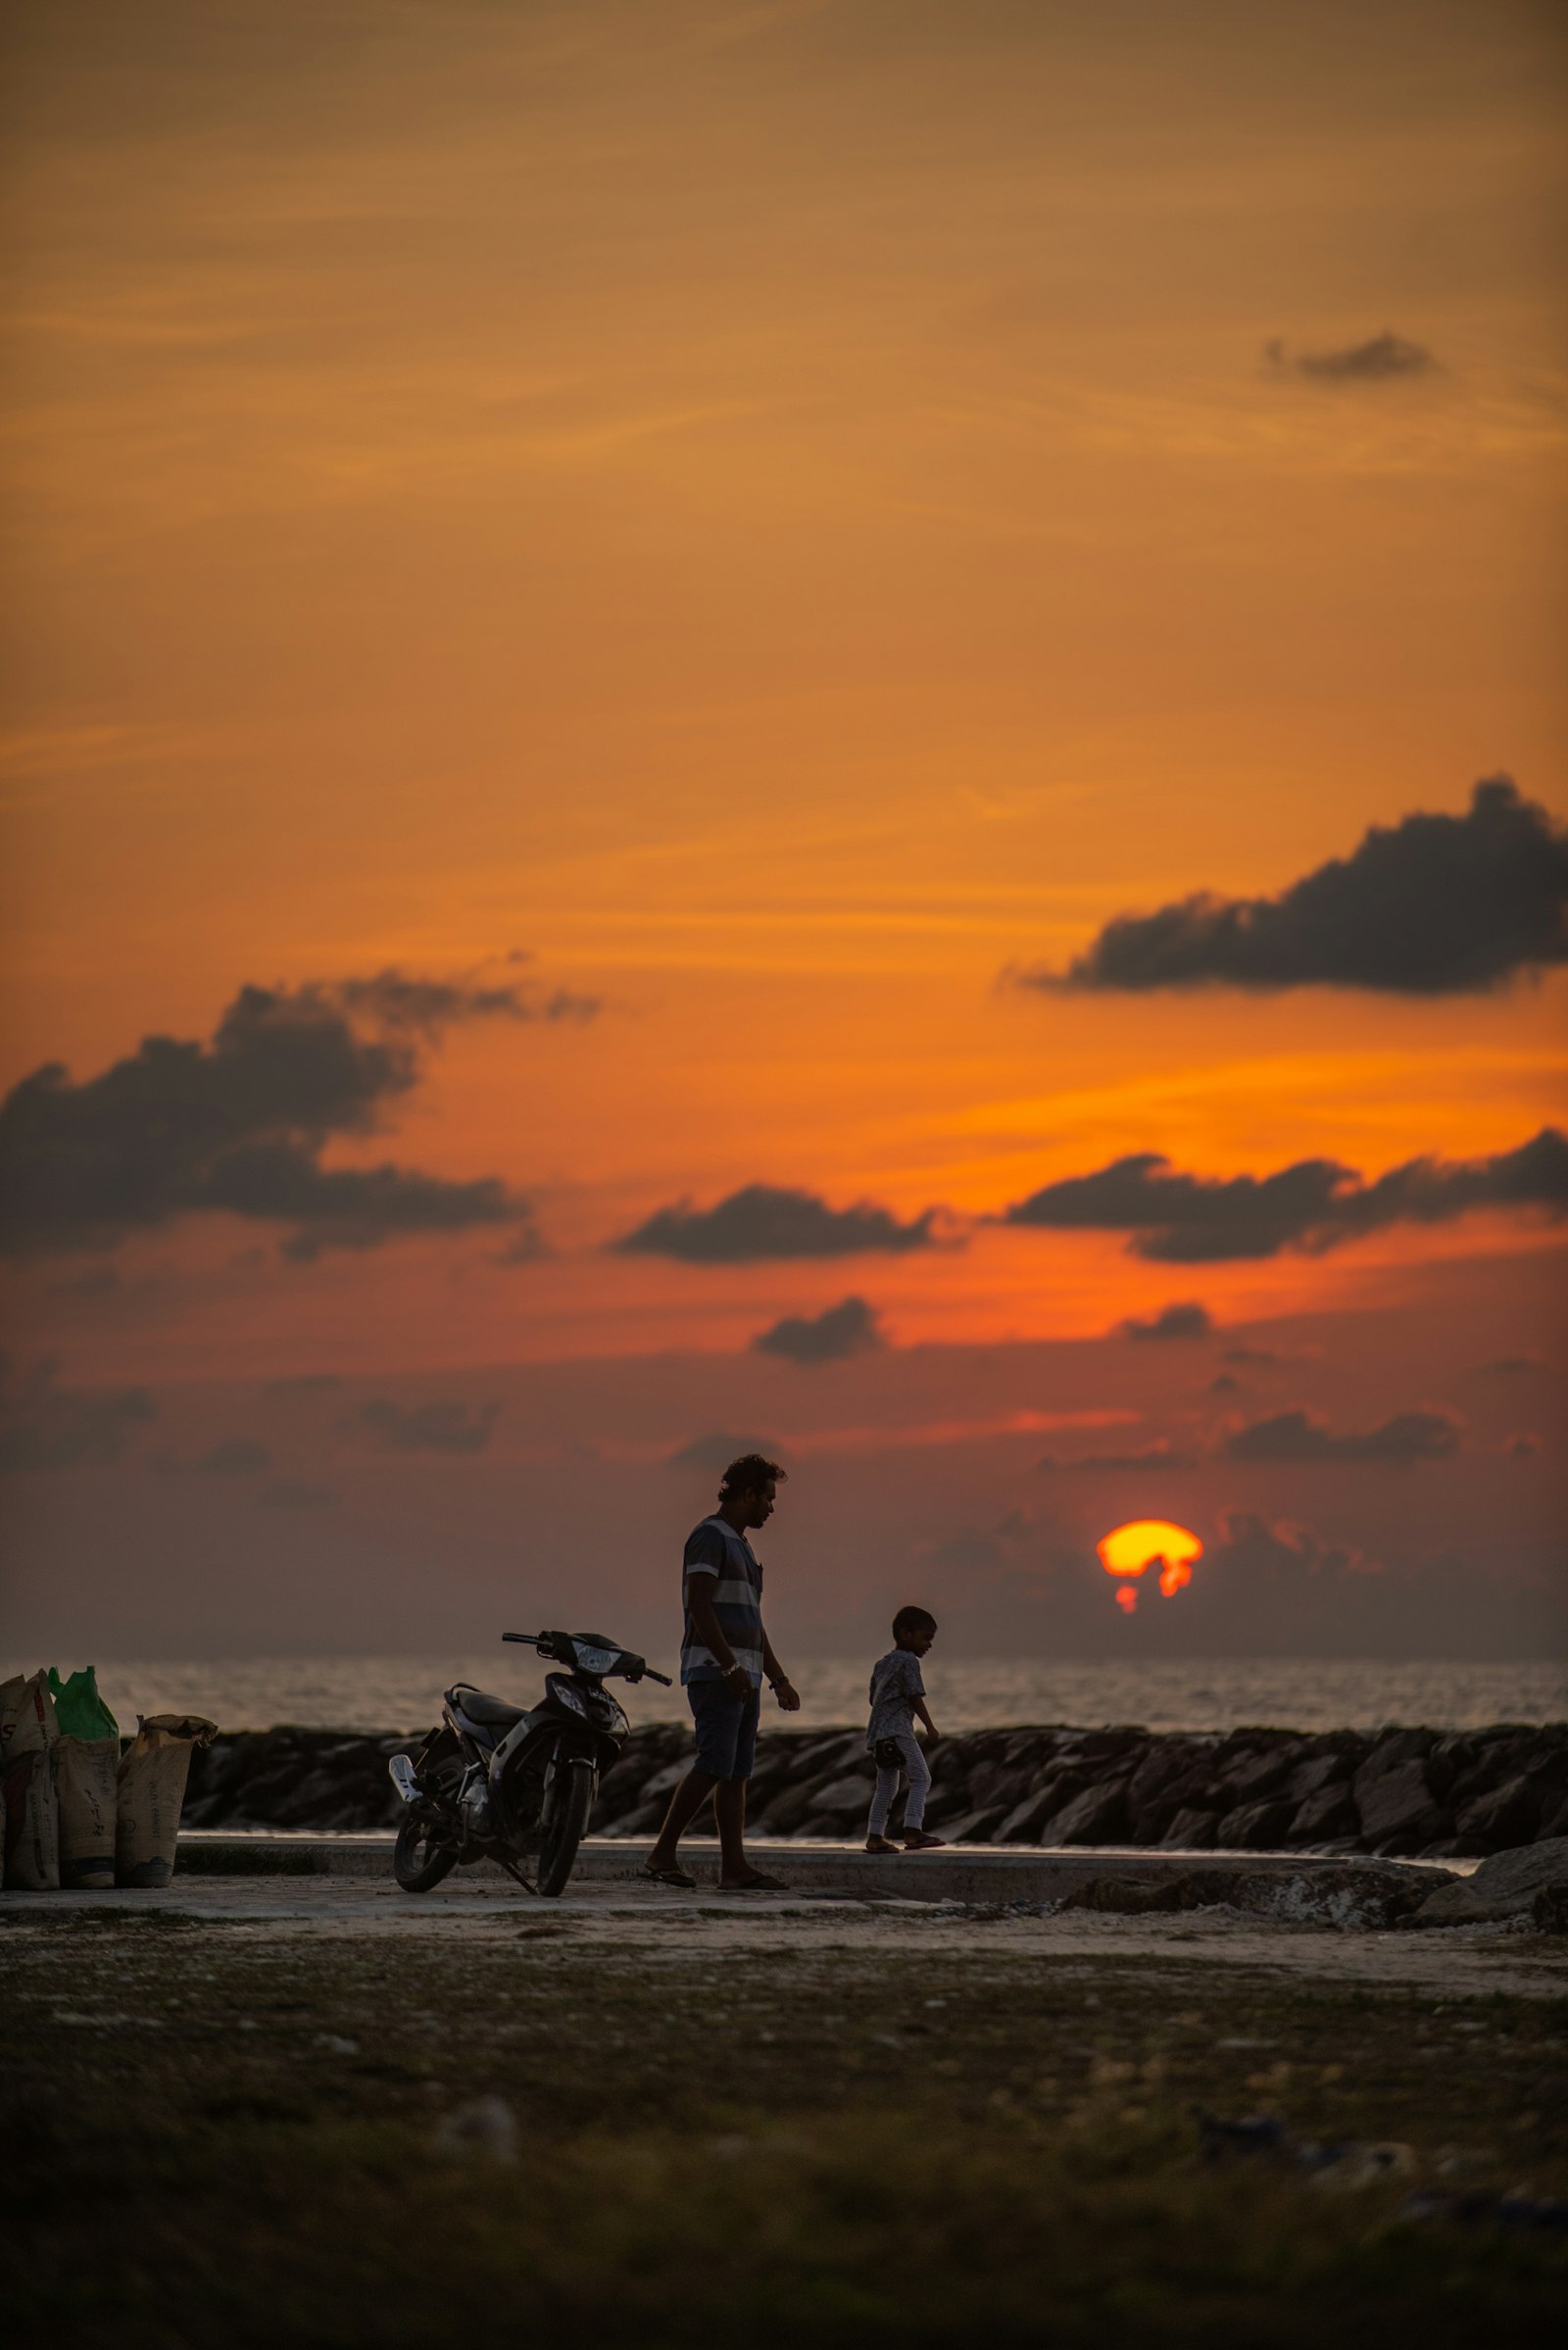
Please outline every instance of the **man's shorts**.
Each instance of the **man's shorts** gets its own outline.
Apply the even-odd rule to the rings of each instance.
[[[687,1692],[696,1728],[696,1769],[717,1780],[747,1780],[753,1773],[760,1713],[760,1689],[754,1689],[748,1699],[736,1699],[723,1682],[714,1680],[689,1683]]]

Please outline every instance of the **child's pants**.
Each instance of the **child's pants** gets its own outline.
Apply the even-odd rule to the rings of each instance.
[[[868,1836],[875,1837],[884,1835],[901,1775],[907,1778],[908,1792],[904,1825],[906,1835],[918,1831],[922,1827],[924,1806],[931,1783],[931,1774],[918,1740],[910,1734],[898,1735],[897,1741],[904,1757],[903,1770],[879,1767],[868,1824]]]

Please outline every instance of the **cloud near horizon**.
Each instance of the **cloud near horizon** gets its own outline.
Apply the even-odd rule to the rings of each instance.
[[[1440,363],[1429,349],[1388,328],[1360,343],[1327,350],[1291,353],[1283,337],[1270,339],[1263,347],[1263,357],[1271,372],[1299,376],[1311,381],[1335,385],[1375,384],[1441,372]]]
[[[1213,1334],[1215,1326],[1209,1312],[1199,1300],[1170,1303],[1152,1319],[1142,1320],[1130,1316],[1119,1325],[1117,1334],[1139,1342],[1189,1341],[1202,1339]]]
[[[886,1344],[875,1311],[858,1296],[851,1296],[814,1317],[786,1316],[752,1340],[752,1350],[775,1354],[805,1367],[842,1360],[883,1348]]]
[[[451,1455],[473,1455],[487,1448],[501,1406],[496,1400],[470,1410],[457,1397],[438,1397],[417,1405],[404,1406],[385,1398],[367,1401],[346,1425],[364,1424],[373,1430],[392,1450],[405,1454],[427,1452]]]
[[[1149,913],[1117,915],[1062,975],[1026,970],[1020,984],[1049,990],[1133,992],[1223,985],[1263,992],[1318,985],[1420,996],[1491,992],[1521,974],[1568,961],[1568,835],[1540,804],[1524,800],[1509,778],[1500,775],[1477,783],[1465,814],[1413,813],[1392,828],[1371,826],[1348,857],[1331,859],[1272,898],[1229,899],[1201,892]]]
[[[45,1361],[24,1378],[14,1381],[7,1366],[0,1364],[5,1393],[0,1399],[0,1472],[57,1471],[115,1463],[121,1458],[132,1429],[157,1417],[157,1406],[146,1387],[116,1389],[72,1389],[58,1384],[55,1363]]]
[[[696,1264],[735,1264],[772,1259],[820,1258],[873,1251],[904,1251],[937,1246],[932,1229],[937,1210],[930,1209],[904,1225],[886,1208],[864,1200],[837,1210],[812,1192],[757,1184],[744,1187],[708,1209],[694,1208],[688,1199],[659,1210],[633,1231],[608,1245],[615,1251],[654,1253]]]
[[[1191,1264],[1270,1257],[1288,1248],[1318,1252],[1398,1223],[1445,1223],[1481,1209],[1539,1209],[1555,1218],[1568,1211],[1568,1138],[1548,1127],[1514,1151],[1469,1161],[1416,1157],[1368,1184],[1353,1170],[1331,1160],[1303,1160],[1268,1176],[1200,1177],[1171,1170],[1169,1160],[1157,1152],[1134,1153],[1091,1174],[1054,1182],[1004,1211],[1001,1222],[1055,1230],[1109,1230],[1129,1233],[1129,1252],[1153,1261]]]
[[[1198,1467],[1200,1457],[1197,1453],[1181,1451],[1165,1439],[1152,1445],[1136,1451],[1083,1455],[1075,1457],[1043,1456],[1035,1466],[1042,1473],[1088,1472],[1134,1474],[1156,1470],[1186,1471]]]
[[[0,1246],[18,1257],[105,1248],[193,1214],[220,1212],[288,1226],[281,1252],[294,1262],[308,1262],[327,1248],[375,1248],[397,1237],[497,1226],[532,1231],[530,1204],[497,1176],[458,1182],[389,1163],[368,1168],[326,1168],[320,1158],[331,1141],[373,1133],[382,1114],[420,1081],[424,1046],[455,1018],[523,1017],[510,989],[480,991],[387,971],[374,978],[270,989],[246,984],[226,1007],[210,1042],[145,1036],[136,1053],[77,1085],[61,1064],[47,1064],[20,1082],[0,1105]]]
[[[334,1507],[338,1497],[331,1488],[313,1481],[279,1477],[257,1493],[255,1507],[266,1510],[310,1511]]]
[[[1225,1456],[1233,1461],[1301,1465],[1321,1463],[1400,1463],[1452,1458],[1460,1449],[1461,1434],[1458,1422],[1446,1412],[1419,1410],[1398,1414],[1366,1433],[1335,1435],[1301,1409],[1294,1409],[1254,1423],[1232,1435],[1225,1445]]]
[[[709,1432],[690,1441],[667,1455],[664,1465],[675,1470],[694,1469],[709,1471],[718,1477],[736,1460],[752,1453],[773,1460],[779,1457],[779,1446],[773,1439],[740,1435],[721,1430]]]

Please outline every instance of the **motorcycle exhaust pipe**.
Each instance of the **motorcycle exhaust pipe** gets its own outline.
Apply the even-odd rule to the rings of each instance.
[[[422,1800],[422,1792],[416,1780],[412,1760],[408,1755],[396,1754],[388,1760],[388,1773],[399,1795],[405,1803],[413,1805]]]

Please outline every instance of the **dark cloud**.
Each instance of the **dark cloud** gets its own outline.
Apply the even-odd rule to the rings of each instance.
[[[337,1496],[329,1487],[296,1479],[280,1478],[268,1485],[256,1495],[256,1507],[265,1509],[290,1511],[312,1511],[335,1506]]]
[[[694,1209],[687,1200],[658,1211],[632,1232],[611,1245],[618,1250],[656,1253],[694,1263],[741,1263],[772,1258],[821,1258],[870,1251],[901,1251],[933,1246],[934,1209],[904,1225],[887,1209],[866,1201],[837,1210],[809,1192],[754,1184],[734,1193],[710,1209]]]
[[[257,1474],[272,1467],[272,1455],[267,1446],[251,1439],[234,1437],[222,1441],[189,1464],[195,1472],[220,1475]]]
[[[376,975],[315,984],[311,992],[320,1001],[393,1030],[416,1031],[431,1037],[448,1026],[489,1018],[553,1021],[593,1018],[602,1007],[600,1000],[560,989],[548,994],[528,993],[520,982],[485,985],[474,979],[444,981],[406,972],[391,965]]]
[[[1255,1347],[1245,1345],[1237,1345],[1224,1349],[1221,1359],[1226,1363],[1246,1367],[1273,1367],[1279,1364],[1281,1357],[1270,1349]]]
[[[753,1349],[775,1354],[802,1365],[815,1365],[836,1361],[881,1348],[885,1344],[874,1310],[858,1296],[851,1296],[814,1317],[785,1317],[752,1341]]]
[[[326,1168],[319,1162],[332,1140],[368,1134],[386,1109],[415,1087],[422,1069],[420,1037],[435,1024],[434,1006],[400,1014],[367,1034],[346,1009],[346,991],[438,986],[384,973],[379,981],[311,984],[292,991],[245,986],[225,1011],[210,1043],[148,1036],[135,1054],[78,1085],[56,1063],[21,1081],[0,1107],[0,1227],[13,1253],[41,1252],[108,1246],[189,1213],[218,1211],[289,1225],[284,1253],[305,1262],[328,1247],[368,1248],[401,1235],[499,1226],[528,1227],[528,1205],[496,1177],[454,1182],[388,1163],[368,1168]],[[470,997],[466,1018],[489,1008]]]
[[[1507,1441],[1507,1451],[1513,1458],[1532,1458],[1542,1450],[1542,1439],[1533,1431],[1521,1431],[1511,1436]]]
[[[1317,1252],[1396,1223],[1446,1223],[1478,1208],[1540,1209],[1556,1218],[1568,1210],[1568,1140],[1555,1129],[1546,1129],[1517,1151],[1472,1161],[1411,1160],[1370,1183],[1334,1160],[1305,1160],[1266,1177],[1208,1178],[1174,1172],[1160,1153],[1134,1154],[1094,1173],[1051,1184],[1004,1212],[1006,1223],[1054,1229],[1128,1231],[1132,1252],[1150,1260],[1187,1264],[1272,1256],[1289,1248]]]
[[[1180,1451],[1164,1440],[1155,1444],[1136,1451],[1085,1455],[1063,1459],[1049,1455],[1038,1460],[1037,1467],[1041,1472],[1085,1471],[1119,1474],[1162,1470],[1189,1470],[1199,1465],[1197,1455]]]
[[[1267,991],[1316,984],[1426,996],[1494,990],[1519,974],[1568,960],[1568,832],[1554,825],[1545,808],[1523,799],[1509,779],[1500,776],[1477,784],[1465,814],[1414,813],[1393,828],[1371,827],[1348,857],[1329,860],[1273,898],[1230,899],[1200,893],[1147,914],[1121,915],[1109,922],[1061,979],[1040,971],[1023,973],[1024,984],[1050,988],[1135,992],[1214,984]]]
[[[57,1385],[54,1364],[44,1362],[29,1374],[15,1380],[7,1373],[0,1401],[0,1471],[66,1470],[79,1466],[113,1463],[121,1457],[131,1430],[156,1417],[156,1405],[145,1388],[75,1390]]]
[[[1240,1392],[1242,1383],[1231,1373],[1221,1373],[1210,1382],[1208,1392],[1212,1394],[1232,1394]]]
[[[1201,1339],[1211,1335],[1214,1325],[1206,1308],[1199,1301],[1185,1301],[1167,1305],[1154,1318],[1145,1321],[1129,1318],[1118,1327],[1122,1335],[1137,1341],[1178,1341]]]
[[[753,1452],[767,1458],[780,1457],[775,1440],[724,1431],[712,1431],[695,1438],[668,1455],[665,1465],[676,1470],[695,1469],[720,1474],[735,1460]]]
[[[474,1455],[487,1447],[501,1405],[492,1401],[471,1411],[457,1398],[443,1397],[406,1408],[388,1399],[370,1400],[362,1406],[356,1418],[374,1430],[393,1450],[405,1453],[423,1451],[460,1455]]]
[[[1404,1463],[1452,1457],[1460,1448],[1460,1425],[1447,1414],[1424,1409],[1398,1414],[1366,1433],[1336,1435],[1298,1408],[1252,1424],[1231,1436],[1224,1451],[1232,1461],[1300,1464],[1324,1463]]]
[[[1264,361],[1271,371],[1334,385],[1379,383],[1440,372],[1440,364],[1427,348],[1387,329],[1359,344],[1322,351],[1290,353],[1283,339],[1274,338],[1263,346]]]
[[[922,1566],[962,1575],[987,1574],[1003,1564],[1005,1554],[1004,1532],[969,1527],[924,1547],[918,1554]]]

